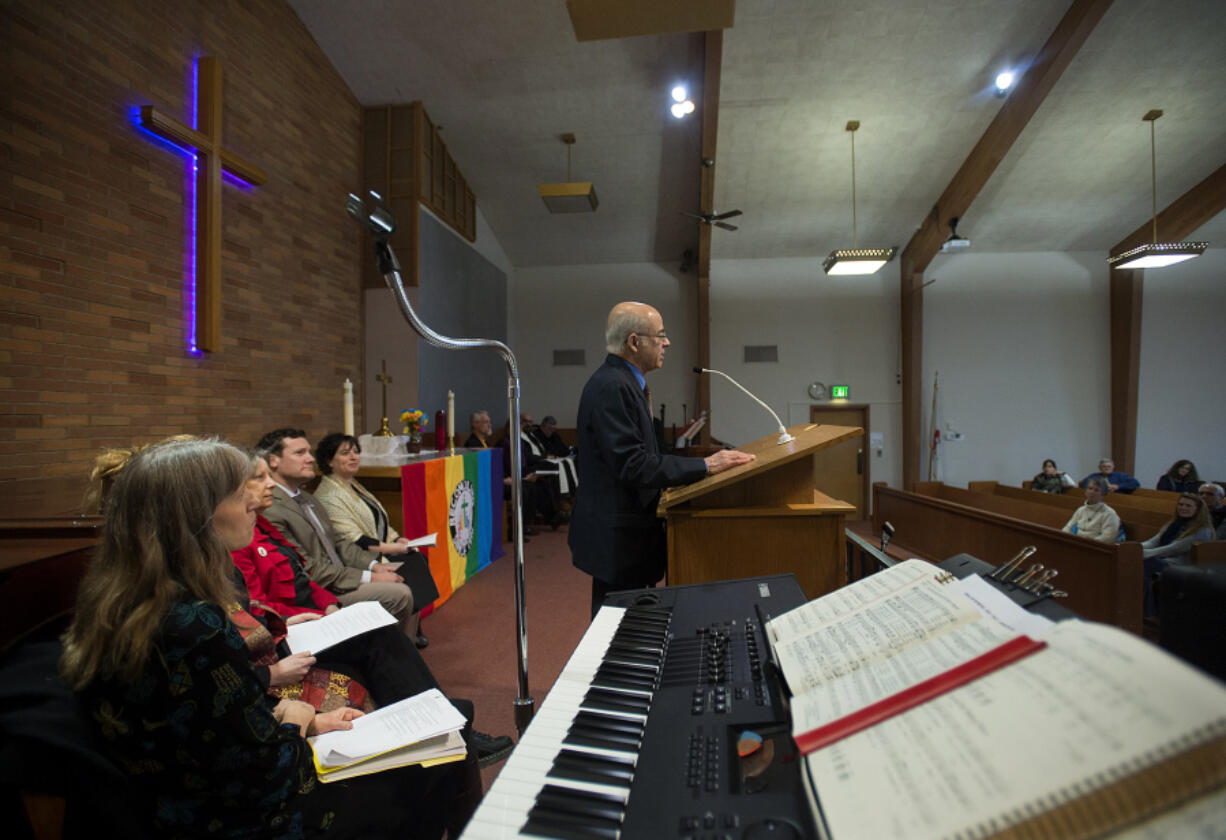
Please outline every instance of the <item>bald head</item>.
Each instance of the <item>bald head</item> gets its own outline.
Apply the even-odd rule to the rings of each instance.
[[[645,373],[662,366],[665,349],[671,344],[663,329],[662,316],[654,307],[640,302],[626,301],[618,304],[610,311],[606,326],[606,348],[609,353],[620,356],[633,364]]]

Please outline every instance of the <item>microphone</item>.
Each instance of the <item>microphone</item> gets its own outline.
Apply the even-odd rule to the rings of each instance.
[[[884,554],[890,540],[895,533],[895,529],[889,521],[885,521],[882,525],[881,542],[880,549]]]
[[[784,444],[793,441],[794,437],[788,433],[777,415],[769,406],[746,389],[729,376],[721,371],[694,366],[693,371],[700,374],[705,373],[717,374],[722,376],[746,394],[769,412],[778,425],[779,431],[779,437],[776,444]]]

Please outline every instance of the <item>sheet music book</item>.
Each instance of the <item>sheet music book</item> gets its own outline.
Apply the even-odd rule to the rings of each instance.
[[[306,652],[317,653],[355,636],[391,624],[396,624],[397,620],[378,602],[371,601],[354,603],[316,620],[302,622],[288,626],[286,642],[293,653]]]
[[[1043,644],[987,615],[958,588],[947,585],[954,579],[936,567],[919,560],[910,560],[785,613],[767,624],[775,659],[793,696],[791,703],[793,737],[803,753],[809,753],[1041,649]]]
[[[814,752],[803,759],[807,788],[823,833],[834,840],[904,836],[911,838],[974,838],[996,836],[1081,838],[1101,836],[1180,806],[1170,825],[1202,826],[1223,808],[1219,799],[1195,801],[1199,795],[1226,787],[1226,687],[1141,639],[1109,625],[1070,620],[1055,625],[1045,636],[1045,649]]]
[[[330,781],[351,776],[434,759],[463,757],[466,753],[459,733],[465,724],[464,717],[439,690],[431,689],[354,719],[352,729],[334,731],[307,738],[312,745],[317,771],[321,778]]]

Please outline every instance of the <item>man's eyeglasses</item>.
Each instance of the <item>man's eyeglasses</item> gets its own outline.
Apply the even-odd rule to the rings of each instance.
[[[668,339],[667,333],[663,330],[656,334],[644,333],[633,333],[641,338],[654,338],[662,341]]]

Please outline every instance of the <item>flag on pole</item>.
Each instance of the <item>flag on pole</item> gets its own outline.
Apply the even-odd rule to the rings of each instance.
[[[931,435],[930,452],[928,466],[928,481],[937,481],[937,470],[941,437],[937,416],[938,396],[938,373],[934,372],[933,396],[932,401],[930,429]]]

